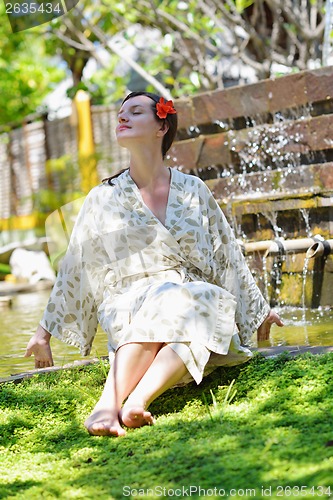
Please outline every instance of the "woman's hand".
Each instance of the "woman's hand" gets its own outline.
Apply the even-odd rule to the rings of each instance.
[[[43,368],[53,366],[53,360],[52,353],[50,345],[50,341],[51,335],[40,325],[39,325],[36,332],[29,342],[24,357],[29,357],[34,353],[35,361],[35,368]]]
[[[270,335],[270,331],[272,324],[276,323],[275,324],[280,327],[284,326],[284,325],[278,314],[275,311],[271,310],[266,318],[257,330],[257,340],[260,341],[268,340]]]

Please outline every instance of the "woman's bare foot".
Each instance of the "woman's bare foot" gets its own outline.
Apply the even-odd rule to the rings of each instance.
[[[91,435],[104,436],[123,436],[127,433],[121,426],[119,421],[118,416],[113,410],[107,409],[95,409],[92,414],[88,417],[84,423],[85,427]]]
[[[146,411],[142,406],[127,406],[126,403],[119,413],[119,419],[126,427],[135,428],[140,427],[146,425],[154,425],[154,419],[150,412]]]

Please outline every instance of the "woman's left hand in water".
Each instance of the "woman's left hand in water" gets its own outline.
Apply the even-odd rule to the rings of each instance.
[[[275,324],[280,327],[284,326],[284,325],[278,314],[275,311],[271,310],[266,318],[257,330],[257,340],[260,341],[268,340],[270,335],[270,331],[272,324],[276,323]]]

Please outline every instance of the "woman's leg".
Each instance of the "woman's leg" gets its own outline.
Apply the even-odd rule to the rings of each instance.
[[[168,389],[174,385],[188,372],[182,360],[175,351],[170,348],[166,343],[162,347],[157,353],[154,360],[141,379],[129,396],[120,412],[120,420],[128,427],[139,427],[146,424],[145,419],[146,410],[151,402]]]
[[[85,426],[90,433],[96,435],[114,435],[119,436],[125,434],[125,430],[121,427],[119,420],[119,413],[122,403],[135,387],[142,378],[154,360],[159,351],[164,344],[160,343],[131,343],[124,345],[118,349],[108,375],[103,392],[92,413],[85,422]],[[144,411],[141,415],[140,420],[144,422],[141,425],[152,423],[152,418],[149,412]]]

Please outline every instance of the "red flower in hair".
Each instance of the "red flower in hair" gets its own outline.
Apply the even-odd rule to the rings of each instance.
[[[159,101],[156,105],[157,112],[157,116],[162,119],[166,118],[168,114],[174,114],[177,112],[176,111],[173,106],[173,101],[171,100],[167,101],[166,102],[162,96]]]

